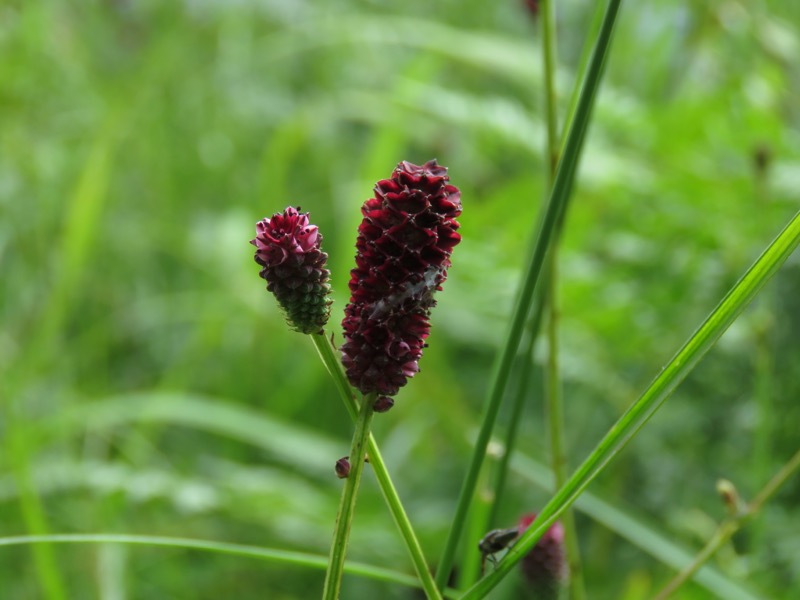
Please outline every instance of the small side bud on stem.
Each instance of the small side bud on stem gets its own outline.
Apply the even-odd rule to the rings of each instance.
[[[728,514],[732,517],[736,517],[742,514],[744,507],[738,492],[733,483],[725,479],[719,479],[716,484],[716,489],[726,507]]]
[[[378,397],[373,406],[374,412],[379,413],[384,413],[391,409],[394,405],[394,401],[391,397],[385,396]]]
[[[345,456],[336,461],[335,466],[335,471],[338,478],[343,479],[347,478],[349,475],[351,467],[349,460],[348,461],[349,457]]]

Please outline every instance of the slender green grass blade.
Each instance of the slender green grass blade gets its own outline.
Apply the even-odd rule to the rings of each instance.
[[[756,295],[761,288],[800,244],[800,212],[798,212],[786,227],[725,297],[694,334],[665,367],[643,394],[618,421],[584,462],[540,513],[536,521],[509,552],[494,572],[476,584],[462,597],[466,600],[482,599],[533,547],[538,540],[589,484],[638,432]]]
[[[17,536],[0,538],[0,547],[8,547],[18,545],[47,544],[121,544],[168,547],[189,549],[254,558],[276,563],[286,564],[318,570],[324,570],[327,566],[327,557],[314,554],[207,540],[141,535],[119,534],[53,534],[38,536]],[[343,568],[345,572],[371,579],[416,588],[420,587],[418,579],[414,576],[358,562],[348,561]],[[450,589],[445,595],[451,598],[455,597],[455,593]]]
[[[577,164],[602,74],[604,62],[609,49],[620,0],[610,0],[584,84],[581,90],[577,111],[568,133],[563,157],[559,164],[549,201],[536,240],[535,248],[518,296],[506,342],[492,372],[489,393],[482,418],[482,423],[467,473],[463,482],[453,520],[436,575],[437,584],[443,588],[448,579],[484,458],[486,450],[505,392],[513,361],[524,330],[524,324],[551,245],[556,238],[554,232],[562,217],[573,183]]]
[[[338,445],[329,437],[275,418],[229,401],[197,395],[154,391],[118,395],[101,401],[87,403],[58,415],[46,423],[31,424],[30,436],[39,435],[43,444],[48,435],[70,436],[78,432],[100,431],[137,422],[163,422],[179,426],[189,427],[240,440],[262,449],[299,471],[317,475],[330,476],[330,457],[339,455]]]
[[[679,571],[693,561],[693,554],[638,518],[628,509],[622,509],[596,495],[585,491],[575,502],[575,507],[580,511],[661,562]],[[734,600],[758,600],[758,596],[711,566],[704,566],[695,575],[694,581],[719,597]],[[511,460],[512,469],[519,476],[546,490],[553,490],[554,479],[550,469],[543,464],[517,452]]]

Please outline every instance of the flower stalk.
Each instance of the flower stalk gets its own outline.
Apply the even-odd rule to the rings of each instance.
[[[563,485],[567,478],[568,462],[564,439],[564,400],[562,391],[559,362],[559,338],[558,334],[560,315],[558,292],[558,259],[561,234],[565,217],[563,213],[557,224],[553,242],[549,253],[544,277],[545,301],[547,316],[546,334],[547,340],[547,352],[545,372],[545,413],[550,449],[550,459],[555,481],[555,491]],[[548,186],[552,186],[556,176],[560,155],[557,115],[555,74],[556,68],[556,25],[554,0],[543,0],[543,47],[547,132],[547,154],[549,158]],[[572,600],[583,600],[587,597],[583,581],[583,570],[574,515],[569,511],[562,516],[563,545],[560,550],[566,553],[569,564],[569,581]]]
[[[371,466],[388,507],[404,541],[422,586],[429,600],[441,600],[442,596],[435,584],[420,544],[390,476],[377,443],[371,433],[368,439],[368,453]],[[323,334],[315,334],[310,336],[323,363],[329,372],[351,418],[356,421],[358,417],[359,408],[352,390],[349,385],[341,364],[336,355],[336,350],[329,339]]]
[[[621,0],[610,0],[581,90],[574,119],[570,121],[564,149],[541,224],[538,230],[534,249],[515,303],[514,310],[505,344],[492,370],[488,396],[481,419],[481,425],[467,472],[462,485],[452,523],[435,579],[441,590],[447,583],[472,499],[475,493],[479,475],[508,381],[513,361],[517,351],[535,290],[539,287],[546,256],[572,190],[579,154],[582,147],[612,36],[613,29]],[[496,584],[501,572],[500,568],[495,573],[483,579],[473,589],[475,594]]]
[[[275,295],[292,328],[310,335],[356,425],[348,470],[344,461],[337,462],[337,474],[345,479],[323,594],[326,599],[338,598],[348,539],[367,446],[382,490],[404,538],[428,598],[441,598],[369,429],[374,412],[387,412],[394,403],[392,397],[419,369],[418,363],[430,330],[429,315],[435,303],[433,296],[447,277],[452,248],[460,242],[456,218],[461,212],[460,191],[449,183],[447,171],[433,160],[419,166],[405,161],[399,164],[390,178],[377,183],[374,196],[362,206],[363,219],[357,240],[356,268],[351,271],[350,289],[352,294],[345,311],[341,366],[322,330],[330,313],[327,255],[321,251],[319,228],[309,223],[308,216],[291,207],[257,224],[257,237],[250,242],[257,247],[255,261],[263,267],[260,274],[268,282],[267,289]],[[358,409],[350,384],[362,393],[362,406]]]
[[[337,599],[341,584],[341,574],[358,486],[363,468],[362,459],[365,446],[370,442],[369,425],[376,408],[382,413],[392,407],[392,397],[419,371],[419,362],[430,329],[429,314],[435,304],[434,295],[446,278],[452,250],[460,241],[456,218],[461,212],[460,191],[450,184],[446,169],[433,160],[421,166],[404,161],[399,164],[390,177],[376,183],[373,197],[362,205],[363,219],[358,231],[355,262],[349,284],[351,295],[342,325],[345,341],[341,348],[343,366],[350,384],[363,394],[351,454],[352,467],[343,492],[324,592],[324,599]]]
[[[342,493],[329,560],[323,592],[323,600],[338,600],[341,588],[341,582],[344,569],[344,564],[349,537],[359,487],[364,468],[366,451],[370,434],[370,426],[374,412],[373,406],[375,399],[375,394],[369,394],[362,398],[361,404],[352,441],[350,456],[350,469]]]

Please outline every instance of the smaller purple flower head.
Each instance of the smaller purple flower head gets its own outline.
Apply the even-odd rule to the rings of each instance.
[[[322,237],[316,225],[309,224],[308,213],[300,213],[298,208],[289,207],[283,211],[256,223],[256,237],[250,243],[256,246],[255,261],[262,266],[260,276],[267,281],[267,290],[274,294],[284,312],[291,327],[300,332],[308,334],[321,332],[329,317],[331,304],[329,279],[330,273],[325,267],[328,255],[320,250]]]

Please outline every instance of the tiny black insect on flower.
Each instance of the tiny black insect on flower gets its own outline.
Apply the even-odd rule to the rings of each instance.
[[[496,568],[497,562],[495,554],[507,549],[518,537],[519,531],[517,527],[503,529],[494,529],[487,533],[479,542],[478,547],[482,555],[481,573],[484,574],[486,560],[489,559]]]

